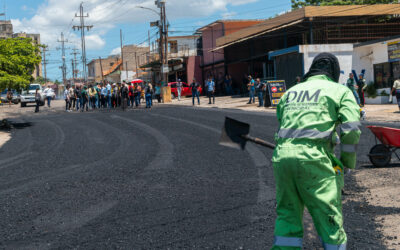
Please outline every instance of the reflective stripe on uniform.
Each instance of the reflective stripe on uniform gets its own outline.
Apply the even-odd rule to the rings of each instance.
[[[357,150],[357,145],[349,144],[341,144],[341,151],[344,152],[351,153],[355,153]]]
[[[302,238],[290,237],[279,236],[275,236],[274,239],[274,245],[277,246],[295,247],[302,247],[302,243],[303,239]]]
[[[287,129],[281,128],[278,133],[278,137],[281,138],[304,138],[323,139],[330,139],[332,135],[332,131],[326,131],[322,132],[314,129]]]
[[[361,126],[362,126],[361,122],[357,121],[358,122],[352,122],[342,123],[341,126],[341,133],[353,131],[359,131]]]
[[[338,245],[328,244],[324,243],[323,242],[324,250],[346,250],[346,243]]]

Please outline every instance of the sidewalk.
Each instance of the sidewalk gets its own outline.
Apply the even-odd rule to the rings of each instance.
[[[258,107],[258,102],[256,97],[256,104],[247,104],[249,97],[216,97],[215,104],[208,104],[209,99],[206,97],[200,97],[201,105],[197,105],[197,99],[195,103],[195,107],[206,108],[233,109],[271,113],[275,113],[277,111],[273,108]],[[373,122],[400,122],[400,113],[397,104],[383,104],[379,105],[365,105],[364,110],[366,113],[366,121]],[[180,102],[176,99],[172,100],[172,103],[165,104],[163,105],[167,105],[192,106],[192,97],[186,97],[188,98],[183,97]]]
[[[53,114],[57,112],[60,112],[65,110],[65,101],[63,100],[53,100],[51,103],[51,108],[48,108],[47,105],[43,106],[40,107],[40,109],[39,113],[34,113],[35,108],[35,104],[28,104],[28,106],[23,108],[18,104],[12,104],[9,108],[9,105],[7,104],[0,105],[0,120],[5,119],[22,118],[25,116],[30,116],[40,114]]]

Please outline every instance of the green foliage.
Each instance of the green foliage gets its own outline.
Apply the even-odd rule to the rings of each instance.
[[[375,87],[375,84],[372,82],[370,82],[367,86],[365,93],[366,92],[368,96],[368,97],[373,98],[375,98],[377,95],[377,91]]]
[[[35,68],[41,61],[40,50],[39,46],[32,43],[32,39],[28,38],[11,38],[0,40],[0,89],[23,89],[33,80],[32,74]]]
[[[380,94],[378,95],[383,96],[389,96],[388,92],[387,94],[385,90],[382,90]]]
[[[42,77],[40,76],[36,78],[33,82],[34,83],[38,83],[42,85],[46,83],[45,79]]]
[[[291,0],[293,10],[294,9],[301,8],[305,6],[317,6],[336,5],[351,5],[372,4],[385,4],[396,3],[399,1],[393,0]]]

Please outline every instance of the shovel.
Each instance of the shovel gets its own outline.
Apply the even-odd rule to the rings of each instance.
[[[253,137],[249,135],[250,129],[250,125],[236,120],[228,117],[226,117],[224,127],[223,126],[219,144],[225,146],[233,148],[240,149],[244,150],[246,145],[247,141],[250,141],[257,144],[271,149],[275,149],[275,145],[271,143],[258,138]]]

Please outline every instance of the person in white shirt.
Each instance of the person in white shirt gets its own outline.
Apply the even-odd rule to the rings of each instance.
[[[397,102],[398,102],[399,110],[400,112],[400,81],[399,79],[394,82],[393,87],[391,93],[392,95],[396,96]]]
[[[178,101],[180,101],[181,97],[182,88],[183,84],[182,85],[181,79],[178,79],[178,82],[176,84],[178,96]]]
[[[71,87],[67,86],[64,92],[64,99],[66,104],[65,108],[66,106],[66,110],[68,113],[69,109],[70,98],[69,95],[69,88]]]
[[[52,89],[50,85],[49,84],[45,90],[44,91],[45,96],[46,94],[47,104],[50,109],[51,100],[55,94],[54,95],[54,90]]]

